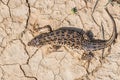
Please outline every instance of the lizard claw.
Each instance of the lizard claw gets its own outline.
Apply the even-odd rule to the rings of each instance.
[[[82,56],[82,59],[85,60],[91,60],[94,56],[92,52],[87,53],[89,54],[84,53]]]

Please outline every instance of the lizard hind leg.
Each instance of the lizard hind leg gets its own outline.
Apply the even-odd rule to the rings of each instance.
[[[88,74],[90,73],[89,70],[88,70],[92,59],[94,56],[92,52],[86,52],[88,53],[84,53],[81,58],[83,59],[81,60],[87,60],[86,70]]]
[[[88,61],[92,59],[94,56],[95,55],[91,52],[86,52],[88,53],[83,53],[82,57],[80,58],[83,60],[88,60]]]

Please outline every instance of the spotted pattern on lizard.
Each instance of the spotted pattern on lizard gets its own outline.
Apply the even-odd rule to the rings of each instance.
[[[81,49],[81,45],[80,45],[84,39],[84,35],[83,37],[84,33],[85,35],[84,31],[78,28],[67,27],[63,27],[61,28],[60,28],[51,32],[41,34],[37,36],[28,43],[29,46],[42,46],[48,44],[61,46],[66,45],[70,47],[71,48]],[[49,26],[48,24],[47,26]]]

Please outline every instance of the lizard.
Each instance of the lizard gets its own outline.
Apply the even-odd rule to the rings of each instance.
[[[28,42],[28,46],[40,47],[44,45],[49,44],[55,46],[59,46],[59,47],[67,45],[68,47],[73,48],[80,50],[82,49],[84,50],[86,55],[83,56],[89,58],[93,57],[93,56],[92,52],[98,50],[100,50],[106,48],[114,43],[117,37],[117,33],[116,24],[113,18],[109,12],[107,8],[105,8],[105,10],[111,19],[111,20],[113,24],[113,31],[111,37],[107,40],[103,40],[99,39],[91,40],[85,38],[86,34],[82,29],[70,27],[64,27],[54,30],[53,31],[50,25],[47,25],[43,27],[39,28],[40,29],[46,28],[50,30],[49,31],[48,33],[44,33],[40,34],[32,39],[32,40]]]

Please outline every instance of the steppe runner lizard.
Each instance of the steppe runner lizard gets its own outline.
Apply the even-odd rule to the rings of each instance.
[[[90,40],[85,38],[84,35],[86,35],[84,31],[77,28],[67,27],[63,27],[53,31],[51,27],[52,26],[47,25],[41,28],[38,29],[48,28],[49,30],[49,32],[47,33],[43,33],[39,35],[34,38],[29,42],[28,41],[28,46],[33,46],[38,47],[38,46],[40,47],[44,45],[49,44],[55,46],[65,46],[65,45],[71,48],[74,48],[79,50],[82,49],[84,50],[86,54],[91,55],[92,52],[94,51],[103,49],[109,46],[114,42],[117,37],[116,23],[115,22],[113,18],[110,14],[107,8],[105,8],[105,10],[108,14],[112,21],[113,25],[113,29],[112,36],[107,40],[102,40],[98,39],[94,40]]]

